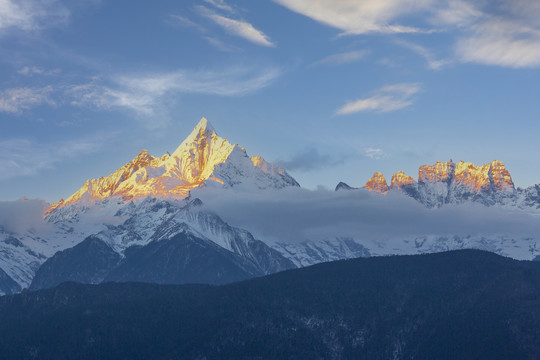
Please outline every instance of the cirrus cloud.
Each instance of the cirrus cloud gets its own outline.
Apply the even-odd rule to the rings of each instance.
[[[199,6],[198,8],[201,15],[211,20],[230,34],[243,38],[255,44],[267,47],[275,47],[275,45],[266,34],[254,27],[251,23],[241,20],[233,19],[217,13],[203,6]]]
[[[66,23],[70,16],[69,10],[58,1],[54,0],[0,0],[0,30],[11,28],[26,31],[38,30],[44,28]]]
[[[415,83],[401,83],[382,87],[374,91],[374,95],[370,97],[356,100],[347,103],[336,111],[337,115],[345,115],[365,111],[388,112],[406,108],[412,104],[412,96],[419,92],[421,88],[419,84]]]

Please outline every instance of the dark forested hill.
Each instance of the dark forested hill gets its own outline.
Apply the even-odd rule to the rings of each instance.
[[[437,254],[359,259],[326,263],[223,286],[187,285],[176,286],[134,283],[107,283],[99,285],[63,284],[55,288],[0,297],[0,359],[242,359],[483,359],[540,359],[540,262],[519,262],[482,251],[466,250]]]

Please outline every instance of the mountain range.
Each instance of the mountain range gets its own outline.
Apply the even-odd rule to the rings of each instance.
[[[490,163],[477,166],[469,162],[461,161],[457,164],[450,160],[446,162],[437,162],[433,165],[420,165],[417,182],[412,176],[407,175],[401,170],[392,175],[390,187],[382,173],[376,171],[363,187],[367,190],[385,195],[391,191],[400,191],[429,207],[439,207],[445,204],[457,204],[470,201],[482,203],[487,206],[496,205],[510,205],[522,208],[540,208],[540,187],[536,185],[524,189],[515,187],[509,172],[501,161],[495,160]],[[351,190],[358,189],[341,182],[336,186],[336,190]]]
[[[72,195],[49,206],[45,213],[43,226],[22,232],[0,229],[0,294],[13,294],[25,288],[36,289],[52,287],[66,281],[94,284],[110,281],[137,281],[170,284],[198,283],[223,284],[332,260],[385,255],[426,253],[465,248],[479,248],[519,259],[532,259],[540,253],[536,248],[537,238],[529,236],[516,237],[492,233],[487,228],[485,234],[445,234],[429,233],[383,241],[379,239],[360,236],[325,235],[293,239],[278,239],[260,234],[255,236],[249,223],[241,228],[224,220],[225,213],[219,213],[196,196],[207,192],[238,194],[268,194],[268,200],[277,192],[302,191],[297,181],[279,166],[269,163],[259,156],[249,156],[245,149],[219,136],[204,117],[189,135],[172,154],[155,157],[143,150],[132,160],[108,176],[88,180]],[[516,188],[503,163],[497,160],[481,166],[463,162],[455,163],[451,161],[420,166],[418,181],[402,172],[394,173],[390,187],[381,173],[376,173],[360,190],[341,182],[335,189],[363,193],[369,191],[384,197],[400,193],[430,209],[475,203],[487,208],[515,209],[534,215],[540,207],[540,185],[524,189]],[[336,230],[341,226],[338,218],[334,226]]]

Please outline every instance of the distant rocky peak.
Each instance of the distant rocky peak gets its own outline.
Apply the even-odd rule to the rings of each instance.
[[[349,185],[344,182],[339,182],[335,188],[335,191],[346,190],[356,190],[357,188],[349,186]]]
[[[492,180],[494,188],[500,191],[502,190],[515,189],[515,187],[509,172],[505,167],[505,165],[501,161],[495,160],[491,162],[490,173],[490,179]]]
[[[457,164],[450,160],[446,162],[437,162],[432,165],[420,165],[419,170],[418,182],[402,171],[392,174],[391,189],[401,191],[429,206],[440,206],[445,203],[458,203],[472,199],[487,204],[492,204],[498,201],[504,202],[503,198],[511,196],[515,189],[510,173],[502,162],[497,160],[478,166],[469,162],[460,161]],[[386,193],[388,188],[382,174],[376,172],[366,185],[366,189],[379,193]]]
[[[419,171],[418,182],[421,183],[447,182],[448,183],[452,181],[454,177],[455,169],[455,164],[451,159],[447,162],[441,162],[437,161],[434,165],[423,165],[419,167]]]
[[[364,187],[369,190],[375,192],[383,194],[388,193],[389,189],[386,180],[383,175],[383,174],[379,172],[375,172],[370,180],[366,183]]]
[[[415,185],[416,185],[416,182],[414,178],[405,174],[402,170],[397,172],[392,175],[391,184],[391,189],[400,189],[406,186]]]

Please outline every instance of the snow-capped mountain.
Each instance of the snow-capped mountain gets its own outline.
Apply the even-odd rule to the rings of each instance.
[[[220,284],[327,261],[358,257],[400,254],[415,254],[467,248],[477,248],[520,259],[532,259],[540,254],[536,237],[502,235],[486,229],[486,234],[454,235],[432,233],[423,235],[386,239],[357,236],[311,236],[287,240],[260,235],[256,237],[249,223],[240,228],[223,220],[225,213],[218,213],[198,198],[197,191],[213,195],[225,194],[235,197],[242,193],[252,197],[251,190],[267,199],[275,195],[272,191],[301,191],[297,182],[284,170],[258,156],[248,156],[246,150],[219,136],[204,117],[189,135],[173,153],[155,157],[143,150],[132,160],[109,176],[89,180],[73,195],[51,206],[46,213],[43,226],[20,233],[0,228],[0,294],[9,294],[28,287],[34,289],[52,286],[67,280],[91,283],[106,281],[140,281],[170,283],[200,282]],[[404,193],[430,208],[436,209],[446,204],[478,203],[536,212],[540,206],[540,185],[524,189],[515,188],[511,177],[503,163],[496,161],[480,166],[464,162],[454,163],[450,161],[420,166],[418,181],[400,171],[393,174],[390,187],[382,173],[375,173],[362,190],[340,182],[335,190],[370,191],[382,194]],[[336,231],[341,226],[340,219],[334,216]]]
[[[52,204],[49,212],[51,217],[54,210],[72,204],[100,200],[111,197],[117,197],[125,201],[150,196],[173,198],[186,198],[192,189],[211,183],[229,187],[244,183],[253,185],[260,189],[299,186],[297,182],[282,169],[275,165],[267,163],[261,156],[249,157],[245,149],[218,136],[211,124],[203,117],[192,132],[171,155],[167,153],[160,157],[153,157],[146,150],[142,150],[133,160],[106,177],[87,180],[79,190],[65,200]]]
[[[75,247],[59,252],[45,262],[37,272],[31,286],[32,289],[54,286],[64,281],[76,281],[90,283],[98,283],[105,280],[126,281],[175,282],[179,283],[192,282],[221,283],[269,274],[296,267],[292,262],[260,240],[256,240],[248,231],[230,226],[216,214],[205,209],[199,199],[166,200],[152,197],[132,201],[120,207],[114,216],[123,220],[118,226],[109,225],[106,229],[88,237]],[[98,259],[108,259],[100,267]],[[170,256],[176,252],[178,256]],[[75,266],[78,270],[73,272]]]
[[[13,292],[29,286],[38,268],[57,252],[72,248],[91,235],[97,235],[122,258],[126,249],[133,246],[140,246],[184,232],[215,244],[225,251],[240,257],[256,268],[255,273],[261,275],[295,266],[278,253],[257,240],[247,231],[230,227],[213,214],[194,211],[186,216],[185,205],[181,201],[189,196],[191,189],[208,186],[230,188],[242,185],[257,189],[278,189],[289,186],[299,186],[297,182],[282,169],[258,156],[249,157],[244,149],[218,136],[211,124],[203,117],[189,135],[172,154],[155,157],[143,150],[132,160],[108,176],[86,181],[80,189],[68,198],[50,206],[46,212],[45,227],[37,231],[28,231],[22,234],[0,229],[0,294]],[[169,200],[161,203],[162,214],[152,211],[158,205],[147,205],[158,198]]]
[[[509,172],[501,161],[495,160],[489,163],[478,166],[468,162],[461,161],[457,164],[450,160],[446,162],[437,162],[433,165],[423,165],[419,167],[418,181],[401,171],[392,175],[390,188],[382,173],[376,172],[370,180],[365,184],[364,188],[373,192],[384,194],[390,191],[401,191],[429,207],[439,207],[445,204],[457,204],[472,201],[481,203],[488,206],[495,205],[508,205],[522,207],[540,207],[538,186],[525,189],[516,189]],[[347,184],[341,183],[338,190],[346,189]]]

